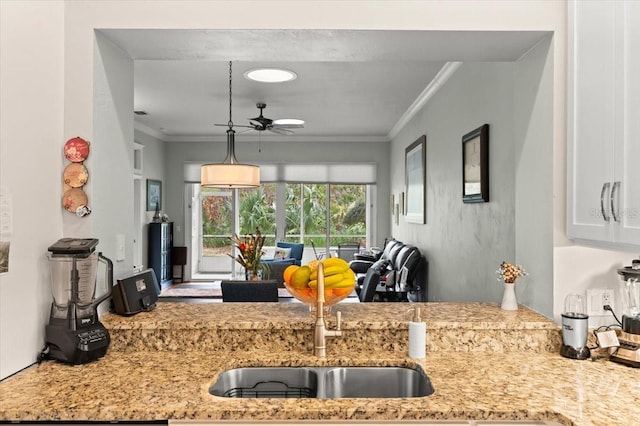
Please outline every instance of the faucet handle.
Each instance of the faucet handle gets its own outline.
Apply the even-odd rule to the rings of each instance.
[[[342,320],[341,311],[337,311],[336,313],[336,317],[337,323],[336,330],[341,330],[341,324]]]

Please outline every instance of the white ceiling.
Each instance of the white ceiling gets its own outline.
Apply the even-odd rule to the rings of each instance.
[[[102,33],[134,59],[134,109],[148,112],[146,116],[135,116],[136,126],[166,141],[193,140],[223,140],[226,128],[214,123],[225,124],[229,121],[229,61],[233,61],[233,121],[235,125],[247,125],[248,119],[258,116],[257,102],[266,102],[265,116],[271,118],[300,118],[306,121],[304,129],[296,129],[295,136],[283,136],[261,131],[261,137],[308,139],[313,138],[380,141],[390,139],[393,127],[412,113],[411,107],[448,61],[516,61],[549,33],[538,31],[499,32],[421,31],[293,30],[173,30],[105,29]],[[262,66],[287,68],[296,72],[299,76],[293,82],[269,84],[248,81],[243,76],[245,71]],[[250,138],[258,132],[242,133],[242,138]]]

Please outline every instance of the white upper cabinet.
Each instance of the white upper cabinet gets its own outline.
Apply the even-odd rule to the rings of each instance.
[[[640,249],[640,1],[569,1],[568,124],[568,237],[583,242],[628,249]]]

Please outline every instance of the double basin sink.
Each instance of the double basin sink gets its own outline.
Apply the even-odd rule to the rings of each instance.
[[[221,373],[217,381],[208,391],[213,395],[223,397],[248,398],[322,398],[326,399],[339,398],[403,398],[424,397],[432,394],[434,390],[429,378],[419,366],[414,368],[400,367],[249,367],[232,369]]]

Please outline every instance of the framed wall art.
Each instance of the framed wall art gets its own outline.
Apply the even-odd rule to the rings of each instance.
[[[146,210],[149,211],[162,210],[162,181],[157,180],[147,179],[147,206]]]
[[[423,135],[405,149],[405,200],[406,208],[404,209],[407,222],[424,224],[426,220],[426,135]]]
[[[489,125],[485,124],[466,134],[462,138],[462,161],[463,165],[462,178],[463,202],[468,203],[489,202]]]

